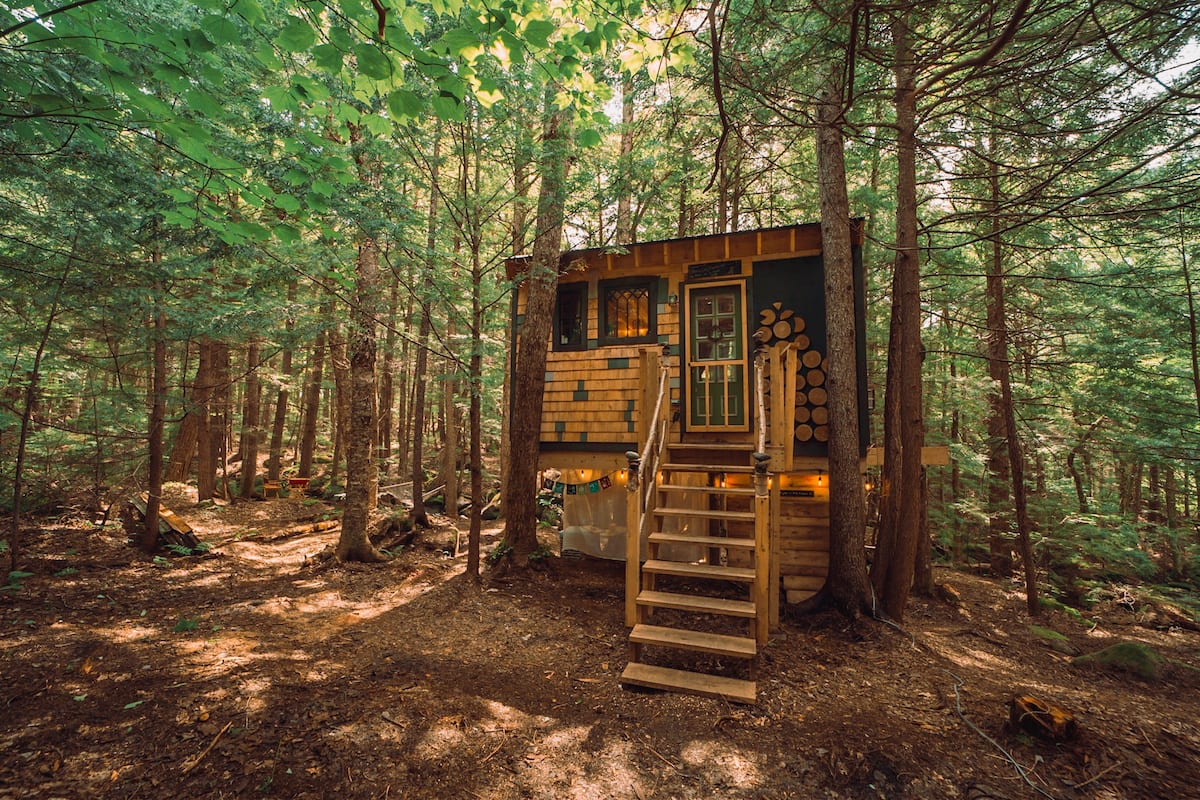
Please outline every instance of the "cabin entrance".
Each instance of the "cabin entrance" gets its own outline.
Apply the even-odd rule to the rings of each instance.
[[[687,429],[694,431],[749,431],[746,331],[744,312],[745,306],[745,281],[732,281],[685,286],[686,329],[687,333],[685,373],[687,377]]]

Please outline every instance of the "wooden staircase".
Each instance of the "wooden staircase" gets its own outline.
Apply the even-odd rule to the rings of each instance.
[[[752,456],[750,445],[701,444],[687,445],[667,445],[669,458],[658,466],[648,510],[648,559],[636,569],[637,559],[631,554],[627,574],[627,623],[632,625],[629,641],[630,660],[621,677],[621,683],[724,698],[741,703],[755,703],[756,685],[753,679],[758,649],[766,643],[768,631],[768,500],[765,456]],[[716,674],[719,661],[744,662],[750,679]],[[724,486],[729,475],[749,476],[752,486]],[[691,552],[692,560],[679,560],[678,551]],[[667,661],[671,666],[645,661],[649,650],[655,662]],[[674,560],[665,556],[670,549],[677,551]],[[762,460],[758,466],[749,465],[757,458]]]

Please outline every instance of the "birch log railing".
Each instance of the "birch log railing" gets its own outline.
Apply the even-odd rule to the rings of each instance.
[[[752,599],[755,605],[755,638],[759,646],[766,644],[769,635],[770,617],[770,593],[771,557],[770,514],[771,500],[769,492],[770,480],[768,473],[771,458],[767,451],[767,439],[764,360],[761,348],[755,356],[755,393],[757,412],[757,447],[754,453],[753,500],[755,552],[755,579]],[[772,380],[775,388],[772,394],[772,412],[776,413],[776,396],[783,394],[778,365],[777,349],[771,348]]]
[[[642,388],[640,428],[645,440],[641,454],[631,450],[625,454],[628,460],[626,548],[626,581],[625,614],[627,627],[637,623],[637,597],[641,584],[640,566],[641,544],[646,538],[646,527],[651,517],[656,497],[656,485],[655,476],[667,438],[670,364],[664,354],[661,358],[657,349],[645,348],[640,351],[639,371]],[[646,417],[646,411],[652,408],[654,412]]]

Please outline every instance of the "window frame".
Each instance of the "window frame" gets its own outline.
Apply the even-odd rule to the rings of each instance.
[[[598,304],[598,342],[600,346],[658,343],[657,324],[658,287],[659,281],[658,275],[646,277],[610,279],[599,281],[597,294]],[[611,336],[607,335],[608,319],[608,308],[607,297],[610,292],[629,289],[646,289],[648,306],[647,313],[647,333],[641,336],[625,337]]]
[[[588,341],[588,316],[589,284],[585,281],[561,283],[557,286],[553,318],[552,335],[553,351],[562,352],[583,351],[587,349]],[[561,344],[562,302],[565,296],[576,295],[579,299],[580,317],[580,339],[578,343]]]

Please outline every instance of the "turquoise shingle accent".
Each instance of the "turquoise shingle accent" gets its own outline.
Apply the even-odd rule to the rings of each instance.
[[[584,443],[588,441],[586,432],[581,432],[579,442]]]
[[[586,401],[588,398],[588,391],[581,389],[573,392],[573,400],[578,401]]]
[[[585,381],[581,379],[577,381],[577,390],[581,390],[579,391],[585,390]]]
[[[549,371],[545,372],[545,382],[549,383],[554,381],[554,373]]]
[[[565,432],[565,421],[556,421],[554,424],[554,430],[559,433]]]
[[[629,358],[609,358],[607,361],[607,365],[608,369],[625,369],[630,366],[630,362]]]

